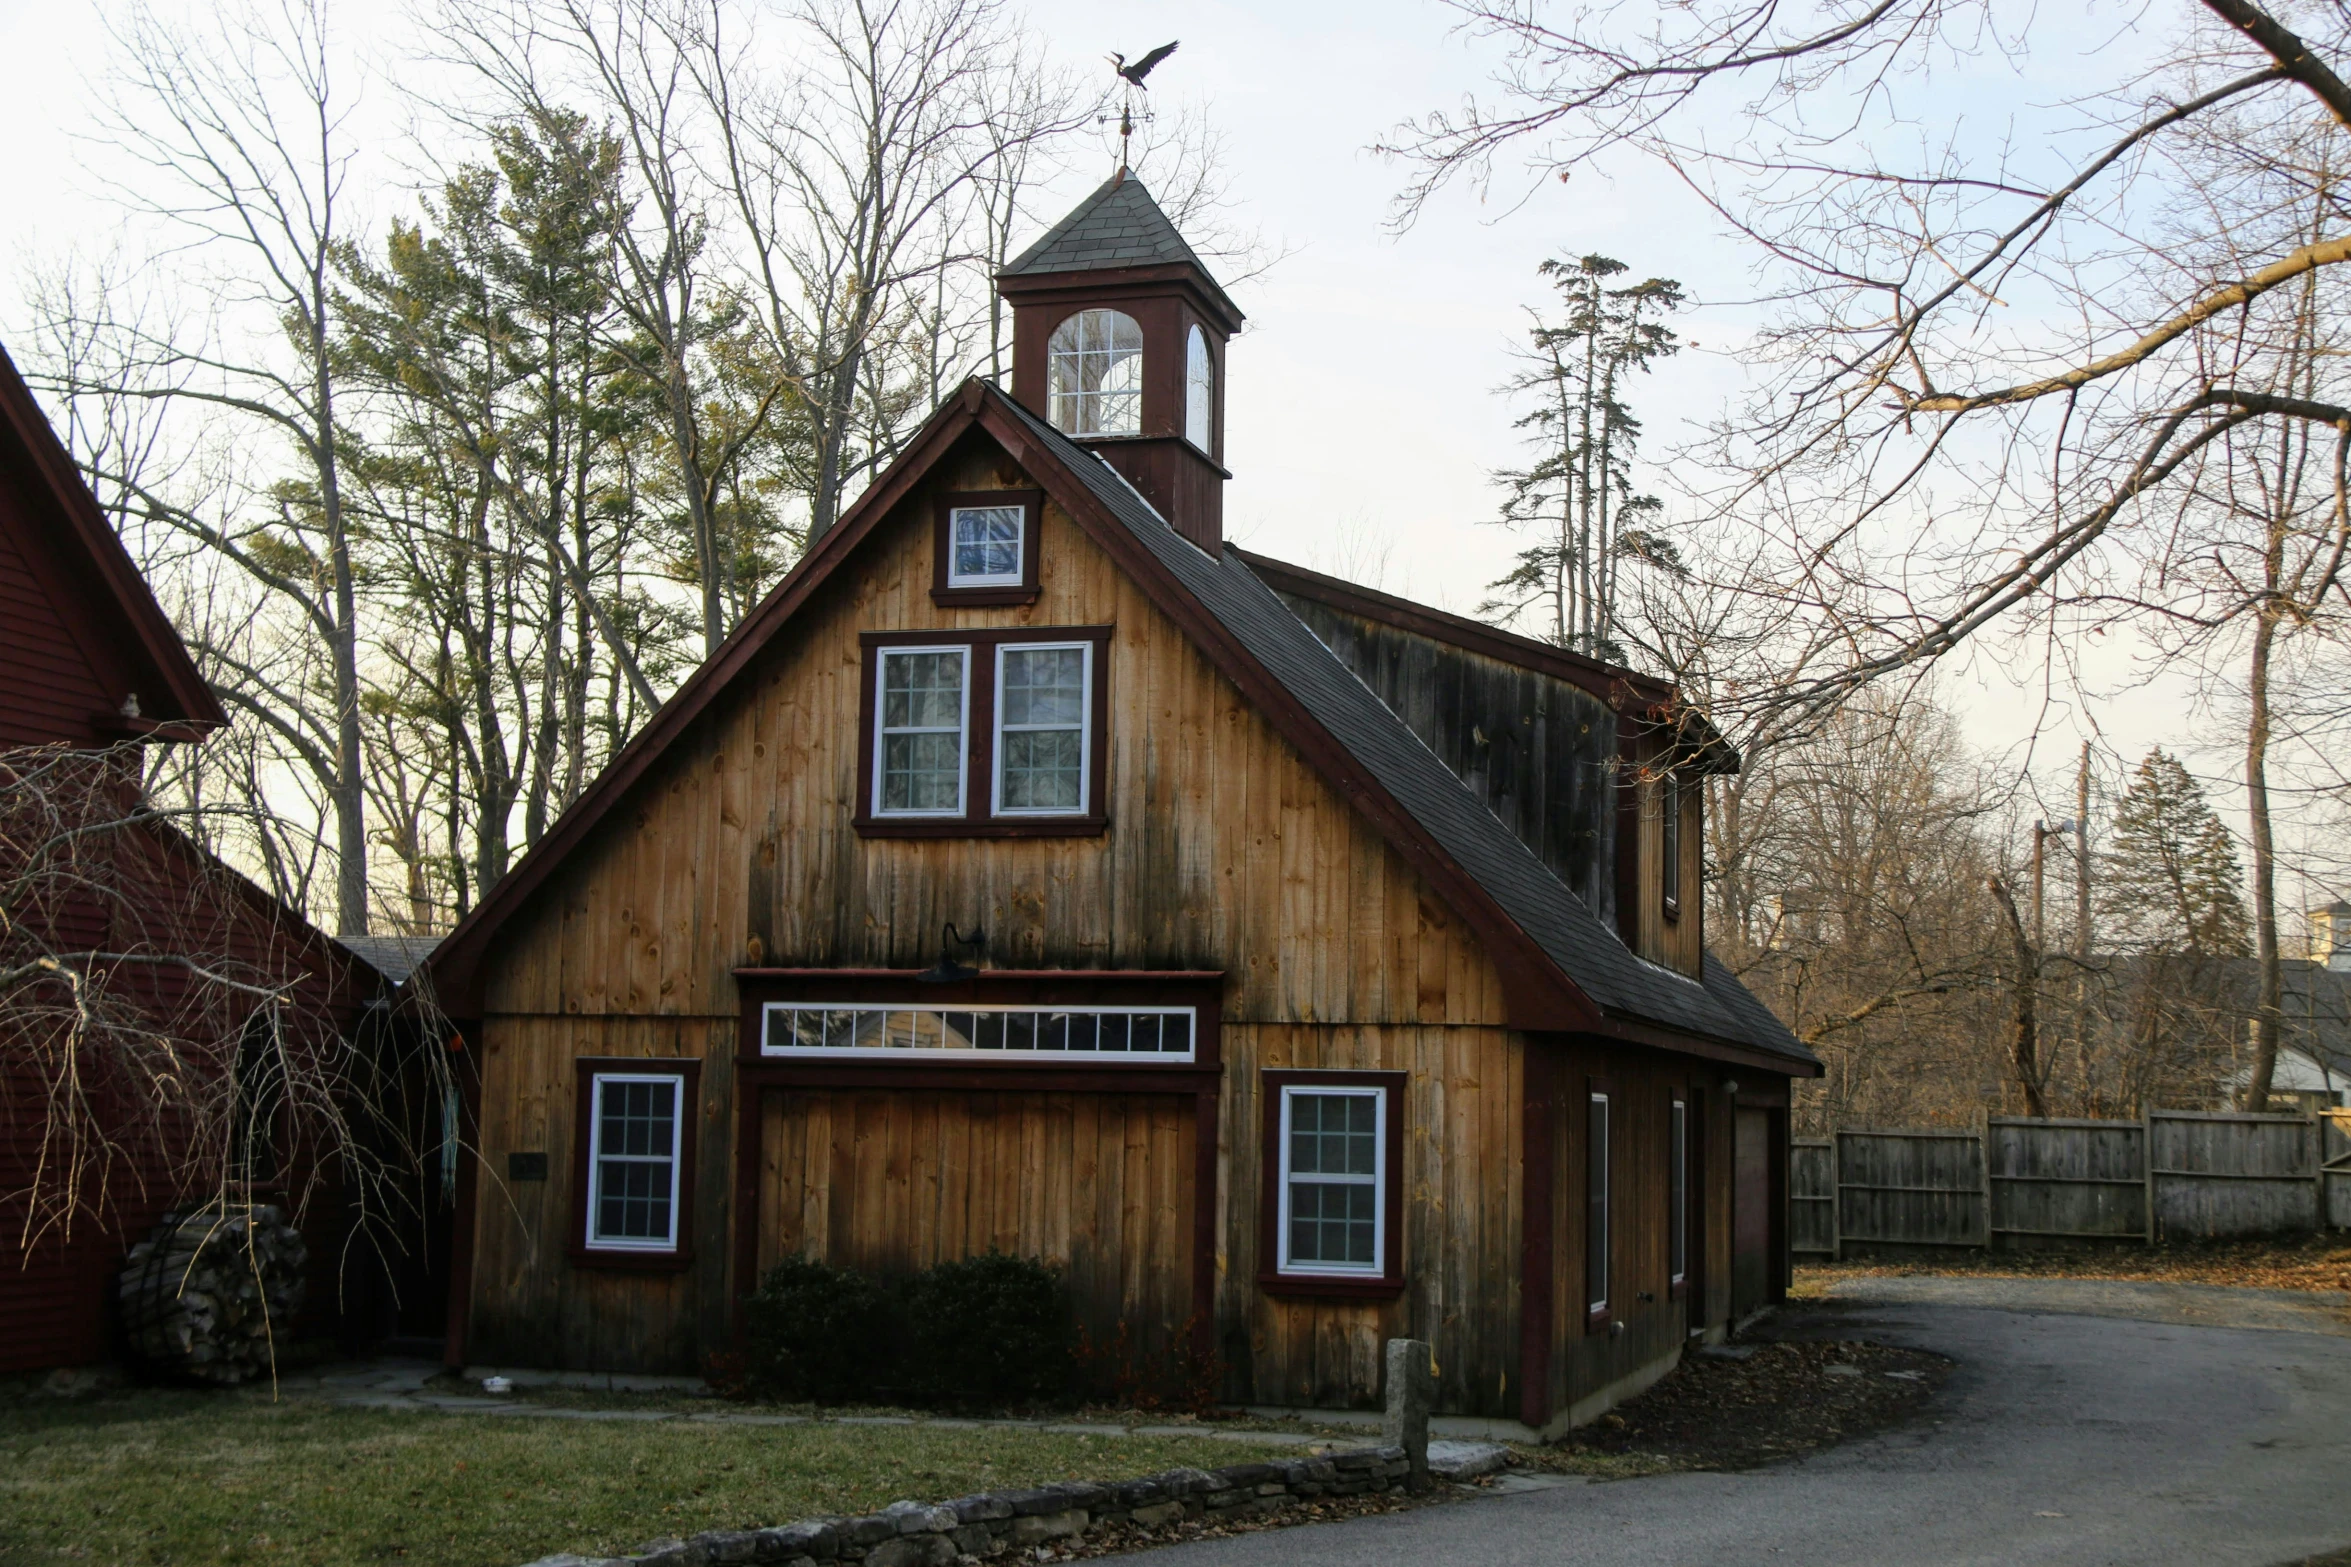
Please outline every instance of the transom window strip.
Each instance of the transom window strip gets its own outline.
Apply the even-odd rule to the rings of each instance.
[[[950,511],[951,552],[949,586],[1018,584],[1022,578],[1025,507],[1016,506],[956,507]]]
[[[869,1052],[921,1057],[1066,1058],[1073,1055],[1189,1062],[1195,1054],[1194,1008],[1079,1008],[1011,1007],[976,1009],[770,1003],[765,1009],[764,1056],[833,1056]]]

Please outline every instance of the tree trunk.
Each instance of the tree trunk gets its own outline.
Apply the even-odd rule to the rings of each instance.
[[[2013,1072],[2023,1097],[2027,1115],[2038,1118],[2047,1114],[2038,1059],[2037,1022],[2037,989],[2039,955],[2028,938],[2013,897],[2002,881],[1995,877],[1988,883],[2004,914],[2009,928],[2014,964],[2013,1007],[2010,1049]]]
[[[310,351],[315,405],[313,439],[323,518],[327,527],[335,628],[331,693],[335,706],[335,773],[331,792],[337,832],[337,935],[369,934],[366,820],[357,652],[358,630],[354,575],[340,487],[332,382],[327,343],[326,286],[323,251],[311,279]]]
[[[2266,774],[2266,755],[2270,736],[2269,675],[2277,622],[2273,606],[2266,602],[2257,613],[2248,683],[2249,715],[2245,763],[2252,859],[2258,995],[2252,1025],[2253,1060],[2240,1108],[2257,1112],[2268,1110],[2280,1037],[2282,978],[2276,919],[2274,841]],[[2273,582],[2283,548],[2282,523],[2272,520],[2270,562]]]

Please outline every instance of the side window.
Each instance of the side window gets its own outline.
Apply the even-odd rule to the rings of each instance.
[[[1689,1241],[1688,1205],[1689,1199],[1689,1130],[1687,1101],[1677,1096],[1670,1101],[1669,1114],[1668,1231],[1669,1283],[1677,1289],[1687,1284]]]
[[[1678,774],[1669,770],[1659,779],[1658,794],[1660,817],[1660,852],[1663,910],[1666,920],[1678,919],[1680,912],[1680,893],[1683,877],[1682,854],[1682,790]]]
[[[584,1247],[589,1252],[677,1254],[684,1249],[684,1206],[692,1073],[643,1063],[633,1070],[609,1066],[588,1071],[585,1111]]]
[[[1401,1289],[1402,1103],[1405,1074],[1373,1071],[1295,1071],[1276,1069],[1261,1074],[1265,1103],[1261,1199],[1263,1204],[1259,1282],[1271,1293],[1383,1295]]]
[[[1185,433],[1187,439],[1204,453],[1214,456],[1214,362],[1204,331],[1195,323],[1187,332]]]
[[[1587,1144],[1586,1283],[1588,1329],[1606,1325],[1610,1316],[1611,1174],[1610,1140],[1611,1126],[1611,1094],[1596,1084],[1588,1093],[1586,1140]]]

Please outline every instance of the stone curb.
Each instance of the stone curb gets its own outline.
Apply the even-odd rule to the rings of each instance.
[[[978,1494],[935,1505],[902,1500],[863,1518],[822,1517],[757,1530],[704,1532],[688,1540],[656,1539],[631,1556],[607,1558],[560,1553],[543,1557],[527,1567],[727,1567],[750,1563],[782,1563],[789,1567],[855,1562],[871,1567],[949,1567],[1065,1541],[1079,1541],[1117,1527],[1157,1532],[1187,1520],[1233,1521],[1273,1515],[1308,1499],[1404,1491],[1411,1468],[1403,1447],[1385,1446],[1207,1470],[1183,1469],[1114,1484],[1065,1482],[1029,1489]]]

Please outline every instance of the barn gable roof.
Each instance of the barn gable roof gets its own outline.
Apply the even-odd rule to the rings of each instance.
[[[138,698],[139,716],[109,723],[122,737],[190,738],[202,728],[226,723],[225,713],[6,352],[0,348],[0,471],[27,507],[20,520],[29,536],[18,545],[42,574],[70,634],[93,669]],[[77,730],[94,715],[58,714]]]
[[[1040,484],[1345,797],[1367,816],[1475,930],[1500,970],[1516,1027],[1608,1033],[1810,1073],[1818,1064],[1783,1027],[1724,972],[1702,982],[1639,960],[1281,601],[1234,550],[1211,557],[1176,532],[1115,470],[985,382],[974,380],[939,410],[897,461],[659,712],[597,781],[437,950],[428,964],[446,1006],[460,1015],[478,1005],[480,966],[498,929],[728,685],[954,443],[976,427],[987,432]]]

